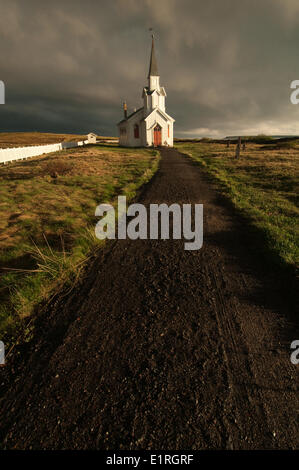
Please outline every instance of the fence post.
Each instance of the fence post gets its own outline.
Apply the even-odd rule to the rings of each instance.
[[[236,148],[236,158],[239,158],[240,156],[241,141],[241,137],[239,137],[238,140]]]

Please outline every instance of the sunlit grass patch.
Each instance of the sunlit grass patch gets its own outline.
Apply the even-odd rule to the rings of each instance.
[[[37,304],[46,299],[62,285],[72,287],[80,275],[92,252],[101,246],[102,242],[95,237],[94,231],[96,222],[95,209],[98,204],[106,202],[114,203],[118,195],[125,194],[128,200],[134,197],[139,187],[150,179],[157,168],[159,157],[157,151],[145,149],[125,149],[114,146],[93,145],[88,147],[68,150],[54,154],[34,158],[25,162],[17,161],[9,165],[0,166],[0,262],[1,282],[0,329],[1,339],[6,338],[7,343],[14,341],[14,335],[18,333],[32,313]]]
[[[298,266],[298,244],[299,240],[298,225],[298,217],[299,213],[298,202],[299,148],[298,141],[293,141],[290,145],[274,144],[261,145],[253,143],[247,143],[245,150],[241,150],[241,155],[239,159],[235,159],[235,145],[231,144],[228,149],[224,143],[177,143],[178,149],[189,155],[215,177],[220,184],[223,192],[228,196],[233,203],[251,222],[262,234],[265,247],[283,262],[293,266]]]

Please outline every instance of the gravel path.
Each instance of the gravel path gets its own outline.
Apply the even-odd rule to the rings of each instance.
[[[184,251],[182,240],[122,240],[109,242],[93,262],[83,282],[67,295],[57,297],[37,321],[35,338],[2,368],[2,392],[0,418],[0,435],[4,448],[37,449],[214,449],[298,448],[299,367],[290,363],[290,343],[299,336],[294,319],[294,299],[292,291],[278,271],[260,262],[254,251],[247,225],[220,195],[206,175],[187,157],[172,149],[164,149],[159,171],[138,199],[146,205],[153,203],[204,203],[204,245],[200,251]]]

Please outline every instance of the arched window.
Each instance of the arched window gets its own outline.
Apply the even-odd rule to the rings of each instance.
[[[135,124],[134,129],[134,136],[135,138],[139,138],[139,128],[138,124]]]

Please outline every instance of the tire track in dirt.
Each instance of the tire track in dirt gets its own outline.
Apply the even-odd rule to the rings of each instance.
[[[160,169],[138,200],[147,206],[152,203],[204,203],[204,245],[200,251],[185,251],[181,240],[122,240],[107,243],[89,268],[85,279],[66,297],[59,296],[38,316],[33,341],[22,347],[20,356],[13,356],[2,374],[2,386],[0,420],[2,441],[5,448],[82,449],[217,449],[298,448],[297,426],[298,400],[298,368],[291,365],[289,347],[298,330],[294,317],[295,302],[290,286],[286,286],[279,273],[269,266],[262,266],[248,245],[247,226],[218,193],[211,182],[191,160],[172,149],[164,149]]]

